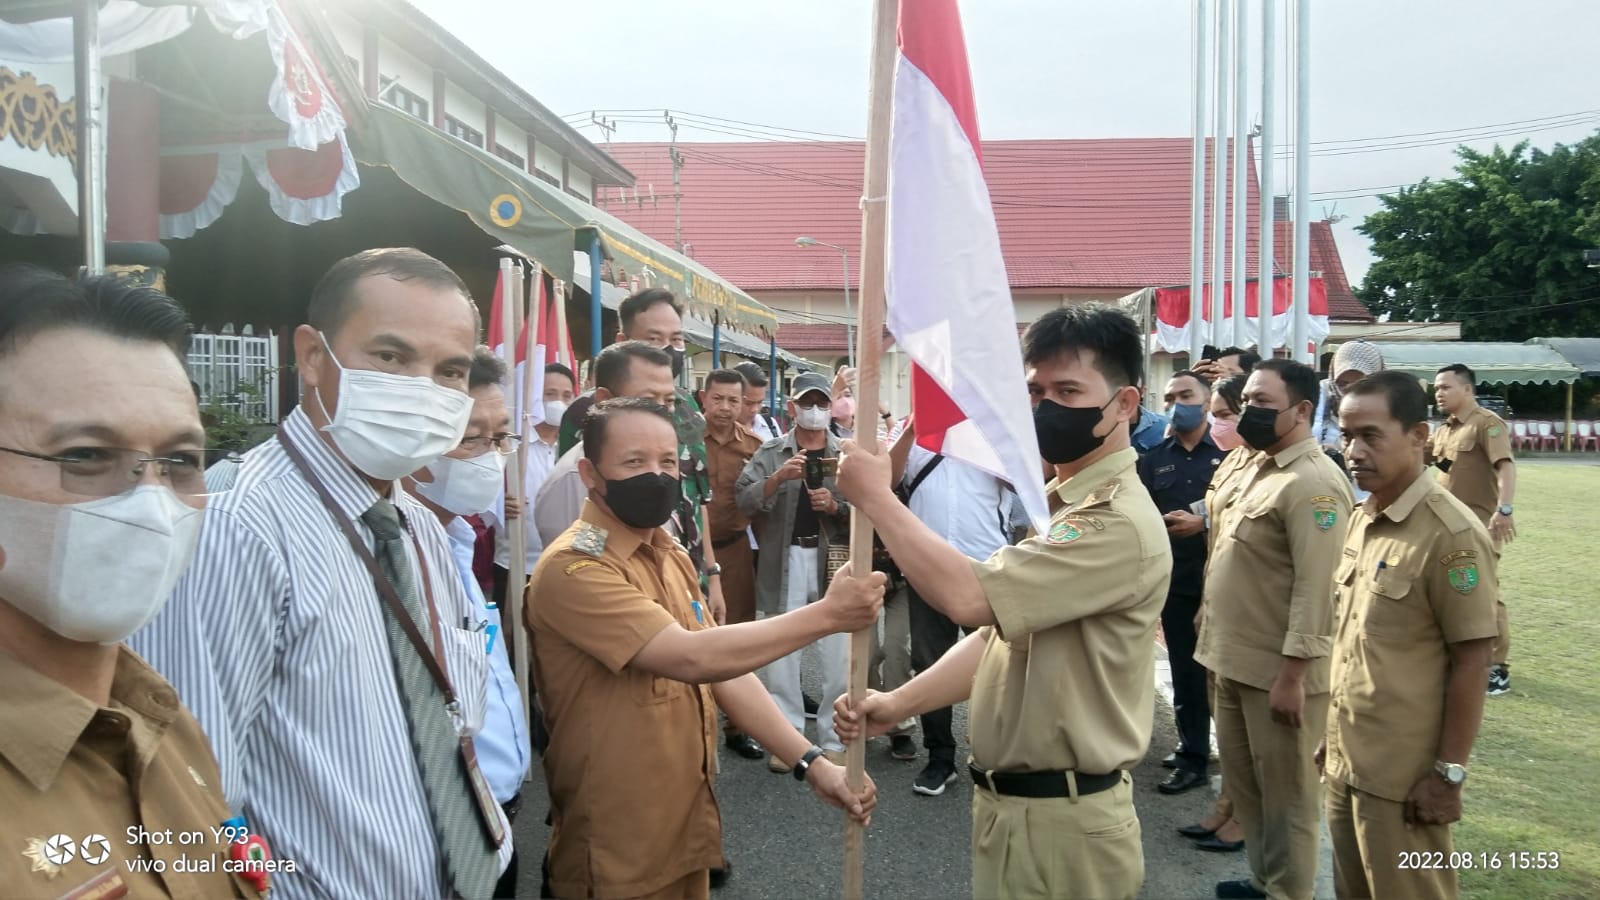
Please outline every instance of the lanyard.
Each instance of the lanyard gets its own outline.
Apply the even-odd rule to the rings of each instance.
[[[368,569],[380,597],[401,626],[443,694],[448,709],[455,713],[459,711],[458,699],[443,665],[441,639],[429,574],[421,548],[413,539],[427,603],[431,629],[435,639],[432,652],[389,578],[384,574],[376,558],[349,520],[342,515],[329,490],[316,475],[303,453],[280,431],[275,435],[291,460],[314,489],[325,507],[347,539],[352,549]]]

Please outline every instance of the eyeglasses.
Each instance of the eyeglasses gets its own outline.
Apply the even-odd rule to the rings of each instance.
[[[458,446],[471,452],[475,455],[479,455],[492,449],[501,455],[508,455],[517,451],[521,444],[522,439],[520,435],[509,433],[499,433],[494,435],[489,435],[463,439]]]
[[[237,457],[224,450],[183,452],[167,457],[151,457],[146,451],[108,447],[89,447],[73,448],[56,455],[41,454],[0,446],[0,451],[30,459],[57,464],[60,471],[62,489],[68,493],[95,498],[116,496],[134,488],[142,478],[147,464],[157,464],[159,477],[176,493],[184,497],[207,494],[204,473],[207,454],[219,459]]]
[[[808,394],[793,401],[797,407],[809,409],[823,407],[831,407],[831,401],[825,398],[818,396],[812,396]]]

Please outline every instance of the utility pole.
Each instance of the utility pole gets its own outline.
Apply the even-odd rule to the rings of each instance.
[[[675,147],[678,127],[669,110],[664,110],[664,119],[671,133],[671,142],[669,148],[669,154],[673,167],[675,247],[680,254],[684,252],[681,218],[681,197],[680,172],[685,160]]]
[[[609,146],[613,134],[617,128],[616,122],[610,118],[598,115],[597,113],[591,112],[591,123],[598,127],[604,135],[604,142]]]

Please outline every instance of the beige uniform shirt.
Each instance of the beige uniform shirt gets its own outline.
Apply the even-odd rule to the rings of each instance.
[[[1377,513],[1370,499],[1356,512],[1337,572],[1338,634],[1332,665],[1333,688],[1327,727],[1326,775],[1385,799],[1402,803],[1416,782],[1433,769],[1443,722],[1445,690],[1450,672],[1449,644],[1496,636],[1497,558],[1487,531],[1468,508],[1424,473],[1386,509]]]
[[[1217,525],[1226,509],[1238,499],[1243,477],[1252,470],[1252,465],[1259,454],[1247,446],[1240,446],[1229,452],[1214,473],[1206,492],[1205,503],[1210,524],[1207,531],[1208,555],[1214,552],[1218,530]]]
[[[119,647],[109,706],[101,707],[12,657],[0,652],[0,681],[7,695],[0,717],[0,897],[96,897],[125,896],[189,898],[193,900],[258,896],[255,890],[225,871],[232,837],[221,829],[231,814],[221,795],[221,780],[210,746],[195,719],[181,706],[172,687],[136,654]],[[282,872],[270,877],[295,878]]]
[[[716,711],[709,685],[693,685],[634,669],[629,661],[673,622],[691,631],[714,627],[708,608],[699,601],[699,583],[687,552],[662,528],[654,529],[647,543],[594,503],[585,501],[579,520],[546,548],[532,574],[524,616],[531,633],[535,675],[551,738],[543,762],[554,817],[549,847],[550,882],[561,897],[636,897],[654,894],[690,874],[718,866],[722,858],[720,813],[713,789]]]
[[[1435,433],[1432,440],[1432,454],[1435,460],[1448,461],[1448,472],[1441,465],[1439,481],[1447,490],[1470,508],[1486,525],[1499,505],[1496,467],[1499,462],[1512,459],[1512,447],[1507,424],[1494,414],[1475,404],[1459,416],[1451,416]]]
[[[1271,689],[1285,656],[1311,660],[1304,681],[1306,694],[1326,693],[1333,634],[1333,576],[1354,501],[1347,478],[1313,439],[1308,438],[1274,455],[1258,454],[1235,482],[1236,496],[1210,524],[1216,533],[1206,572],[1204,606],[1195,659],[1217,675],[1263,690]]]
[[[1129,448],[1098,461],[1069,480],[1047,486],[1053,504],[1059,502],[1046,535],[1031,535],[1019,545],[1003,547],[986,561],[972,564],[998,623],[983,630],[987,645],[975,678],[969,707],[973,762],[982,769],[1000,771],[1073,770],[1095,775],[1133,767],[1146,752],[1152,727],[1154,696],[1154,635],[1170,579],[1171,552],[1160,515],[1135,471],[1136,453]]]

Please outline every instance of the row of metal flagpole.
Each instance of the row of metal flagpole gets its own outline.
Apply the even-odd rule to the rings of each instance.
[[[1204,345],[1273,347],[1270,291],[1261,291],[1257,334],[1248,334],[1245,304],[1247,229],[1248,71],[1248,27],[1250,0],[1195,0],[1192,34],[1192,140],[1190,266],[1190,359],[1200,359]],[[1292,296],[1289,345],[1294,359],[1312,361],[1308,345],[1309,281],[1310,5],[1309,0],[1293,0],[1294,63],[1289,73],[1294,87]],[[1258,240],[1260,284],[1270,284],[1276,272],[1274,142],[1278,135],[1276,79],[1277,27],[1276,0],[1261,0],[1261,128],[1258,147],[1260,204]],[[1231,317],[1224,309],[1225,198],[1232,183],[1231,261]],[[1208,195],[1211,230],[1208,269],[1206,233]],[[1212,165],[1208,194],[1206,163],[1208,152]],[[1223,158],[1231,151],[1231,174]]]

